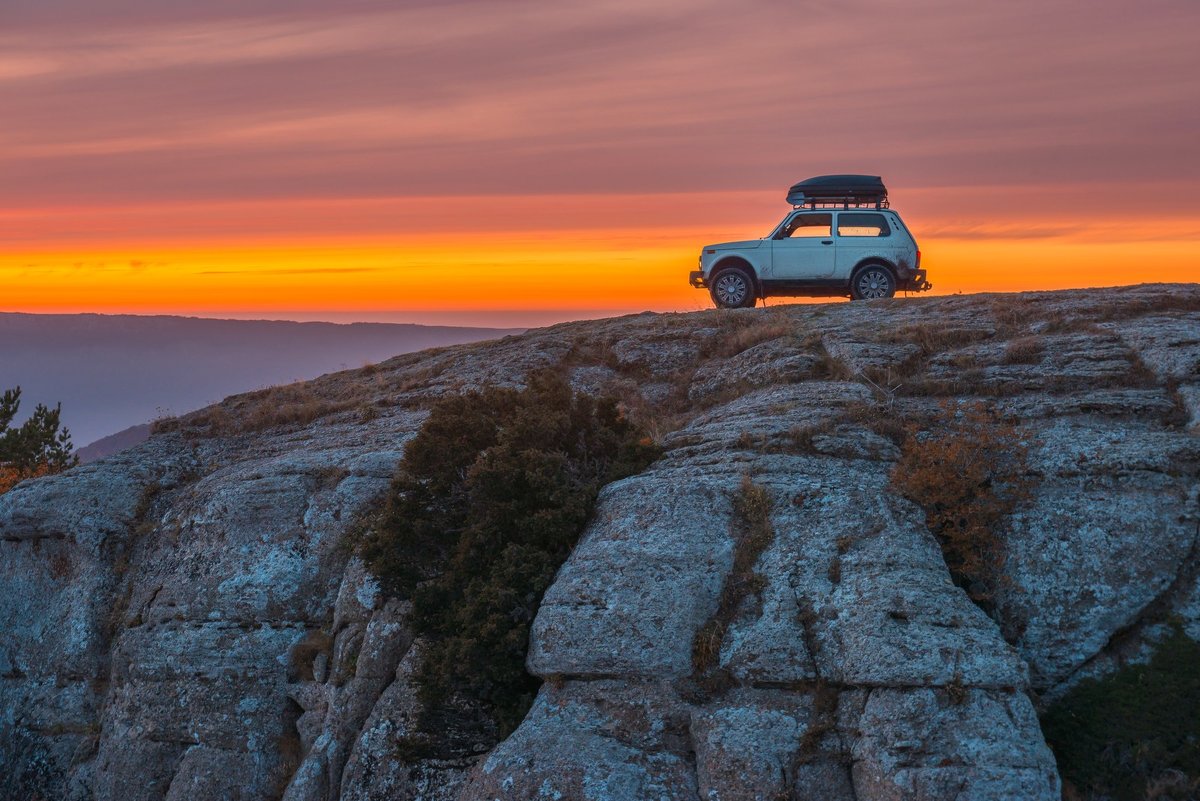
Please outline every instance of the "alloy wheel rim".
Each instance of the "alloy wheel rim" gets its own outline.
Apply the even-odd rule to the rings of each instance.
[[[735,275],[727,275],[720,278],[717,283],[717,294],[722,303],[733,305],[739,304],[744,300],[746,293],[746,289],[745,282],[739,277]]]
[[[861,275],[858,280],[859,293],[863,298],[872,299],[878,299],[886,296],[888,285],[887,277],[878,270],[868,270]]]

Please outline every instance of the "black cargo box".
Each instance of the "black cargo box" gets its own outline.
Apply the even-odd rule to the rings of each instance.
[[[880,204],[886,201],[887,191],[880,176],[854,175],[827,175],[813,177],[797,183],[790,188],[787,197],[787,202],[795,206],[813,203]]]

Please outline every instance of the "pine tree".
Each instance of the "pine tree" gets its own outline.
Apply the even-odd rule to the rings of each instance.
[[[61,403],[52,409],[42,404],[36,406],[32,415],[19,426],[12,426],[20,407],[21,388],[5,390],[0,397],[0,493],[5,492],[17,483],[28,478],[60,472],[78,463],[78,457],[74,455],[69,430],[61,425]]]

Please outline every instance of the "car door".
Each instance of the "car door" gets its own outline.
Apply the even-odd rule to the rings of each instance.
[[[832,228],[833,216],[832,212],[802,211],[795,214],[782,226],[771,241],[772,255],[772,279],[777,280],[810,280],[832,277],[835,268],[836,252]]]
[[[894,263],[896,259],[895,249],[900,240],[893,236],[886,217],[879,212],[861,211],[838,211],[836,228],[837,276],[849,278],[851,271],[860,263],[866,259],[872,258]]]

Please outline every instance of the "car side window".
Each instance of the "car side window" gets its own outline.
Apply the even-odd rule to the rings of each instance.
[[[886,237],[892,233],[884,215],[872,213],[843,212],[838,215],[838,237]]]
[[[792,218],[776,237],[780,239],[791,238],[830,238],[832,228],[832,213],[818,213],[816,214],[799,214]]]

